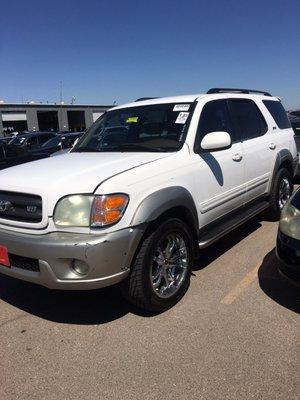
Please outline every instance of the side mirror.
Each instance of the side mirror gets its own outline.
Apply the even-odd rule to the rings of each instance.
[[[214,131],[216,132],[212,132],[205,135],[201,142],[201,149],[210,151],[219,150],[225,149],[230,147],[232,143],[230,135],[226,132],[222,131]]]

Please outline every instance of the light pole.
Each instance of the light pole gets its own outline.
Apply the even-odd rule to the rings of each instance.
[[[60,125],[59,129],[62,129],[62,106],[63,90],[63,84],[61,80],[60,82]]]

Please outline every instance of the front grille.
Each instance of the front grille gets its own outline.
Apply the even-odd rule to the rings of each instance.
[[[14,192],[0,191],[0,218],[3,219],[21,222],[37,223],[42,221],[42,201],[41,197],[36,195],[26,194]]]
[[[25,270],[31,271],[38,272],[40,271],[38,258],[36,259],[15,255],[13,254],[9,254],[9,258],[11,266]]]

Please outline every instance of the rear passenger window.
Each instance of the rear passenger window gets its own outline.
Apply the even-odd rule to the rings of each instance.
[[[276,123],[280,129],[284,129],[291,128],[291,124],[289,120],[285,110],[280,101],[264,100],[262,101],[272,116]]]
[[[231,135],[233,131],[228,108],[227,100],[219,100],[211,101],[205,104],[201,113],[195,143],[195,149],[199,149],[201,141],[206,134],[213,132],[220,131],[224,131],[230,134],[233,142],[235,138]]]
[[[30,148],[38,145],[38,141],[36,136],[34,136],[29,138],[28,139],[26,145]]]
[[[245,99],[232,99],[229,101],[230,109],[236,132],[242,141],[250,139],[264,135],[267,132],[268,128],[267,124],[261,112],[255,102],[251,100]]]
[[[39,143],[43,144],[44,143],[48,141],[49,140],[55,136],[51,134],[47,134],[49,135],[46,134],[44,135],[40,135],[39,138]]]

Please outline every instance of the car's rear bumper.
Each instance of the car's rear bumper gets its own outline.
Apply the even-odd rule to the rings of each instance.
[[[279,263],[279,270],[281,273],[283,275],[295,284],[300,286],[300,241],[289,237],[285,235],[279,231],[277,238],[277,247],[276,252]]]
[[[41,235],[31,235],[12,232],[0,229],[0,245],[7,247],[11,262],[11,268],[0,265],[0,273],[42,285],[52,289],[65,289],[76,290],[93,289],[111,285],[119,282],[128,276],[131,263],[142,233],[139,228],[128,228],[111,233],[95,235],[64,233],[58,232]],[[89,272],[84,276],[76,274],[72,267],[73,260],[84,261],[89,267]]]

